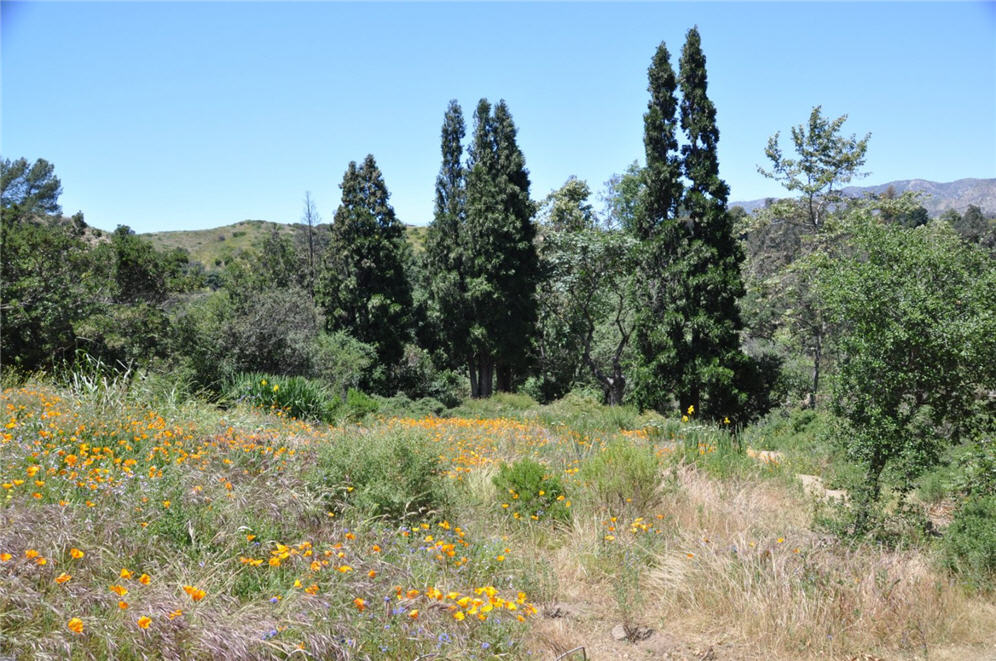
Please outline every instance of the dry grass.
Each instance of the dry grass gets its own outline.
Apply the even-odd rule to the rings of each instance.
[[[655,636],[644,642],[613,641],[608,632],[623,619],[611,596],[618,572],[590,572],[590,559],[597,556],[597,520],[577,518],[568,543],[558,552],[555,563],[562,587],[558,617],[537,621],[536,654],[559,654],[583,644],[590,659],[650,656],[665,658],[796,659],[848,659],[866,653],[893,659],[933,658],[955,653],[966,659],[996,659],[996,604],[979,597],[970,597],[934,568],[926,551],[891,551],[865,546],[849,547],[835,540],[809,531],[810,504],[798,491],[769,481],[719,481],[688,465],[678,465],[659,505],[673,524],[673,532],[640,572],[640,585],[645,595],[638,616],[639,623],[656,629]]]

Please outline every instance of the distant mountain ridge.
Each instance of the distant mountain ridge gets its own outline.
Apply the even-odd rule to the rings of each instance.
[[[908,191],[918,191],[924,193],[921,202],[930,217],[937,217],[952,208],[962,215],[971,204],[980,208],[985,216],[990,217],[996,215],[996,179],[965,178],[946,183],[942,183],[919,179],[899,180],[873,186],[849,186],[841,190],[850,197],[862,197],[869,194],[880,194],[885,192],[891,187],[898,194]],[[748,213],[763,207],[769,199],[779,198],[764,198],[750,201],[734,201],[729,203],[729,207],[742,206]]]

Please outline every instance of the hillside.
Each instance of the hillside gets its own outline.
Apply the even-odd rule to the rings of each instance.
[[[204,230],[174,231],[147,233],[140,235],[160,250],[184,248],[189,252],[192,260],[201,262],[208,269],[216,268],[238,252],[259,247],[269,233],[276,231],[292,237],[301,249],[307,250],[307,226],[299,223],[289,224],[258,220],[245,220],[240,222]],[[874,186],[844,188],[844,193],[856,197],[883,193],[891,187],[898,194],[909,190],[923,192],[922,204],[933,218],[952,208],[962,214],[971,205],[979,206],[987,217],[996,216],[996,178],[990,179],[963,179],[946,183],[941,183],[918,179],[896,181]],[[405,225],[407,236],[416,255],[422,252],[428,228],[424,226]],[[327,244],[329,224],[316,225],[314,234],[316,250],[322,252]],[[730,206],[742,206],[748,213],[764,206],[766,198],[748,201],[733,201]]]
[[[842,192],[853,197],[861,197],[871,194],[882,194],[892,187],[896,195],[907,191],[918,191],[924,194],[921,203],[932,218],[951,208],[962,214],[971,205],[978,206],[988,218],[996,214],[996,178],[985,179],[967,178],[945,183],[934,182],[921,179],[899,180],[879,185],[862,187],[854,186],[844,188]],[[767,198],[747,201],[732,201],[729,206],[740,206],[750,213],[764,206]]]
[[[201,262],[208,269],[218,268],[228,259],[240,252],[260,247],[267,236],[274,231],[292,237],[301,249],[307,251],[307,226],[299,223],[289,224],[257,220],[245,220],[240,222],[204,230],[158,232],[141,234],[142,238],[149,240],[157,250],[168,250],[176,248],[184,248],[189,252],[191,260]],[[416,254],[421,252],[427,227],[405,226],[408,238]],[[323,251],[328,242],[329,224],[315,225],[314,232],[315,248],[319,253]]]

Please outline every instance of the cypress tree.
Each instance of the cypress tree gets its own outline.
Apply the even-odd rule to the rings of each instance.
[[[472,393],[476,398],[490,396],[493,377],[499,390],[510,390],[516,373],[525,367],[537,316],[535,292],[539,276],[539,261],[534,242],[535,230],[532,219],[536,209],[529,196],[529,180],[524,157],[516,142],[516,130],[506,103],[502,101],[492,110],[488,101],[482,98],[475,113],[476,126],[467,169],[467,218],[463,237],[468,297],[472,321],[469,331],[470,365]]]
[[[692,406],[708,417],[718,418],[734,414],[745,398],[736,385],[737,372],[746,367],[747,359],[740,350],[739,332],[742,327],[737,301],[744,293],[740,269],[744,256],[741,248],[733,235],[733,220],[727,209],[729,188],[719,176],[717,149],[719,133],[716,123],[716,108],[707,95],[706,59],[702,51],[699,31],[693,27],[687,34],[679,67],[679,82],[681,93],[681,125],[688,141],[682,148],[684,173],[687,181],[683,206],[689,217],[689,234],[682,245],[685,249],[679,262],[687,293],[685,299],[689,307],[684,316],[691,330],[685,337],[687,345],[680,353],[685,357],[677,383],[678,396],[682,411]]]
[[[328,331],[345,330],[357,339],[376,347],[378,363],[389,367],[397,365],[402,358],[404,344],[409,340],[411,329],[410,311],[412,306],[412,294],[405,268],[406,262],[410,257],[404,230],[388,201],[389,195],[381,173],[372,155],[368,155],[360,168],[351,161],[343,178],[341,203],[335,214],[321,282],[320,302],[326,317]]]
[[[456,100],[451,100],[444,117],[441,135],[442,164],[436,182],[436,194],[433,220],[429,226],[425,252],[425,272],[428,280],[427,285],[431,301],[430,318],[435,343],[444,355],[446,363],[453,367],[468,361],[469,313],[467,306],[467,290],[461,239],[465,232],[466,208],[465,171],[461,163],[465,127],[461,108]]]
[[[650,98],[644,118],[644,140],[647,166],[643,170],[643,213],[637,215],[633,230],[640,242],[634,288],[635,317],[634,326],[635,344],[641,359],[633,374],[633,395],[640,407],[662,409],[667,405],[672,387],[674,366],[679,359],[678,350],[684,343],[684,318],[674,305],[680,298],[677,287],[681,284],[670,280],[672,274],[668,272],[674,260],[677,246],[683,241],[686,230],[677,220],[677,209],[682,196],[681,167],[678,151],[676,112],[678,107],[676,98],[677,80],[670,63],[670,55],[665,44],[661,43],[654,55],[648,74]]]
[[[636,292],[638,306],[636,340],[643,361],[636,372],[635,395],[641,407],[664,409],[673,395],[683,412],[691,410],[715,419],[734,414],[745,398],[736,385],[739,374],[749,369],[749,361],[739,350],[740,319],[736,301],[744,292],[739,272],[743,254],[732,233],[732,218],[727,210],[728,187],[718,175],[716,111],[707,94],[707,76],[698,31],[694,27],[687,35],[680,62],[680,76],[676,81],[664,44],[659,47],[649,72],[651,100],[644,119],[647,166],[645,173],[645,214],[635,229],[643,243]],[[678,154],[675,90],[681,86],[680,123],[687,139]]]

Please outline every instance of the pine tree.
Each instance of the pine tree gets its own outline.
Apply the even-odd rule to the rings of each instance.
[[[319,302],[326,316],[326,326],[329,331],[345,330],[358,340],[376,347],[378,361],[389,370],[401,360],[405,343],[410,339],[412,294],[405,268],[406,262],[410,257],[403,226],[398,220],[388,201],[389,195],[381,173],[372,155],[368,155],[359,169],[354,161],[349,164],[342,183],[342,201],[335,214],[321,281]]]
[[[462,237],[467,277],[468,300],[472,320],[469,335],[471,383],[473,397],[490,396],[493,378],[499,390],[510,390],[514,378],[526,365],[537,316],[535,292],[539,276],[539,261],[535,246],[534,205],[529,196],[529,180],[524,157],[516,142],[516,129],[506,104],[502,100],[492,111],[487,99],[481,99],[475,113],[476,126],[467,169],[467,210],[466,231]]]
[[[425,271],[431,303],[429,315],[435,342],[445,357],[445,361],[452,367],[468,362],[469,312],[467,305],[467,289],[461,238],[465,232],[466,208],[465,171],[461,163],[465,127],[461,108],[456,100],[452,100],[447,108],[441,133],[442,164],[436,183],[436,197],[433,221],[429,226],[425,250]]]

